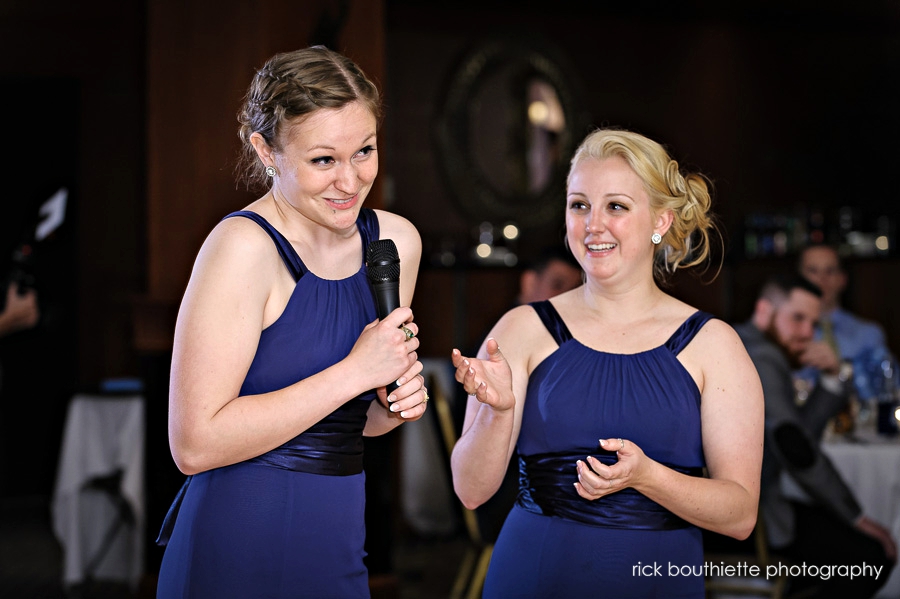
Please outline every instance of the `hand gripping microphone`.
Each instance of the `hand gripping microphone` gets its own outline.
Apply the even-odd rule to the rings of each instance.
[[[367,247],[366,256],[367,276],[373,290],[376,304],[378,318],[383,319],[395,309],[400,307],[399,290],[400,268],[400,259],[395,243],[390,239],[379,239],[371,242]],[[395,381],[386,386],[389,394],[398,387]]]

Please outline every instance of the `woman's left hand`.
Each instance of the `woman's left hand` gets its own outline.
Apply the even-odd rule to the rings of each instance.
[[[610,467],[592,456],[588,456],[585,461],[577,460],[576,465],[578,481],[574,485],[579,496],[591,501],[633,486],[637,483],[647,461],[644,453],[637,445],[627,439],[615,438],[602,439],[598,442],[602,448],[609,451],[616,451],[618,461]]]
[[[418,420],[424,413],[427,406],[428,396],[424,378],[420,373],[423,369],[422,363],[417,360],[404,375],[398,379],[399,386],[388,395],[386,387],[377,388],[376,392],[380,403],[391,412],[391,416],[399,417],[406,421]]]

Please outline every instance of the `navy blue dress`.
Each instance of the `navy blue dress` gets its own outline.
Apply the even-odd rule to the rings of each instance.
[[[369,597],[367,572],[363,563],[365,534],[364,513],[365,506],[362,433],[374,391],[369,391],[350,401],[284,445],[258,457],[191,476],[182,488],[162,528],[159,544],[167,544],[158,581],[158,598],[346,598]],[[343,280],[323,280],[307,269],[289,242],[257,213],[242,211],[228,215],[251,218],[268,232],[297,284],[282,315],[261,333],[258,349],[241,388],[240,395],[260,394],[281,389],[326,369],[347,356],[366,325],[376,319],[376,307],[363,263],[357,273]],[[363,209],[357,222],[363,250],[380,235],[377,217],[370,209]]]
[[[700,391],[676,356],[712,316],[698,311],[688,318],[662,347],[626,356],[593,350],[574,339],[552,304],[548,301],[532,304],[560,347],[537,366],[530,376],[518,444],[520,471],[520,493],[495,545],[484,589],[484,598],[608,597],[613,598],[704,598],[703,555],[701,531],[631,488],[589,502],[576,493],[576,461],[591,455],[610,465],[616,461],[615,453],[600,449],[598,439],[623,437],[635,441],[648,456],[688,475],[700,475],[705,464],[701,446]]]

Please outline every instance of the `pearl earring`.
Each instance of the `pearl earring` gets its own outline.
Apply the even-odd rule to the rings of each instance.
[[[657,245],[661,243],[662,237],[658,232],[654,232],[651,237],[651,240],[654,245]]]
[[[265,172],[268,177],[273,178],[277,173],[277,169],[273,166],[268,166],[265,168]]]

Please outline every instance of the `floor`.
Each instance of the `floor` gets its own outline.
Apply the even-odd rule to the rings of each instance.
[[[48,500],[39,496],[0,500],[0,597],[7,599],[150,599],[155,597],[155,584],[152,577],[147,577],[137,590],[133,590],[122,584],[111,582],[97,582],[91,585],[72,589],[64,589],[61,583],[62,550],[51,529]],[[372,599],[439,599],[448,597],[453,585],[458,565],[462,559],[468,544],[462,535],[428,539],[406,534],[396,541],[394,561],[395,576],[372,577]]]
[[[38,497],[0,499],[0,598],[9,599],[153,599],[155,595],[155,579],[148,575],[137,589],[131,589],[123,584],[112,582],[100,582],[71,589],[64,589],[61,583],[62,550],[51,530],[48,499]],[[462,533],[436,538],[423,538],[407,531],[395,541],[393,565],[394,575],[372,577],[370,583],[373,599],[440,599],[449,597],[458,569],[468,546],[466,539]],[[731,595],[724,594],[716,595],[710,594],[710,599],[732,599]]]

